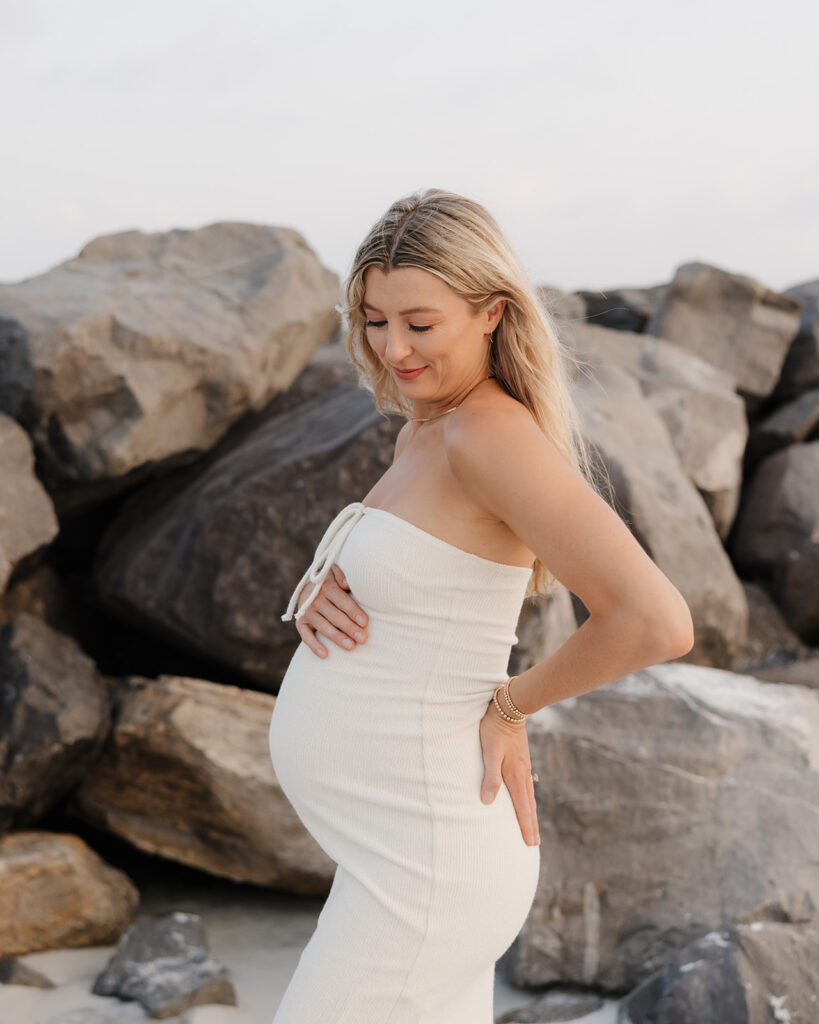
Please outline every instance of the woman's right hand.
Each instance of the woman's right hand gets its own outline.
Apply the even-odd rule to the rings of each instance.
[[[328,651],[315,635],[317,630],[343,648],[353,650],[356,642],[365,643],[367,638],[365,628],[369,618],[348,592],[349,586],[343,573],[337,565],[333,564],[330,571],[321,585],[321,589],[303,616],[295,621],[297,630],[301,638],[316,655],[323,658],[327,656]],[[308,598],[315,584],[308,580],[298,597],[299,606]]]

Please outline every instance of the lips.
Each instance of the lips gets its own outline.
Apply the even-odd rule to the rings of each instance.
[[[414,368],[407,370],[403,370],[396,367],[392,367],[394,373],[402,379],[413,379],[419,375],[427,366],[421,366],[423,367]]]

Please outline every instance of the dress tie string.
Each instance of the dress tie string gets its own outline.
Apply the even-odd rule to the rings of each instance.
[[[285,613],[281,617],[281,621],[297,620],[302,616],[318,593],[335,560],[352,528],[367,508],[362,502],[353,502],[344,507],[328,525],[316,549],[313,560],[292,593]],[[305,602],[294,612],[299,593],[308,580],[315,585]]]

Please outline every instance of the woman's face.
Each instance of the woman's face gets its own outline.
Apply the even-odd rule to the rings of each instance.
[[[436,275],[417,267],[398,267],[385,274],[379,267],[371,266],[364,273],[365,294],[362,307],[367,318],[365,330],[368,343],[393,376],[401,393],[408,398],[423,402],[446,399],[487,374],[489,365],[489,341],[487,336],[497,325],[505,303],[502,299],[489,311],[475,316],[467,303]],[[422,372],[410,377],[401,376],[397,371],[422,368]]]

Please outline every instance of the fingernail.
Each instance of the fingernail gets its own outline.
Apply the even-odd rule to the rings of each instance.
[[[353,645],[353,641],[348,638],[344,638],[342,641],[344,647],[350,649]]]
[[[365,638],[365,637],[364,633],[360,631],[356,631],[355,635],[355,639],[359,642],[364,642]]]
[[[360,615],[356,615],[355,620],[358,624],[363,626],[365,621],[363,616]]]

